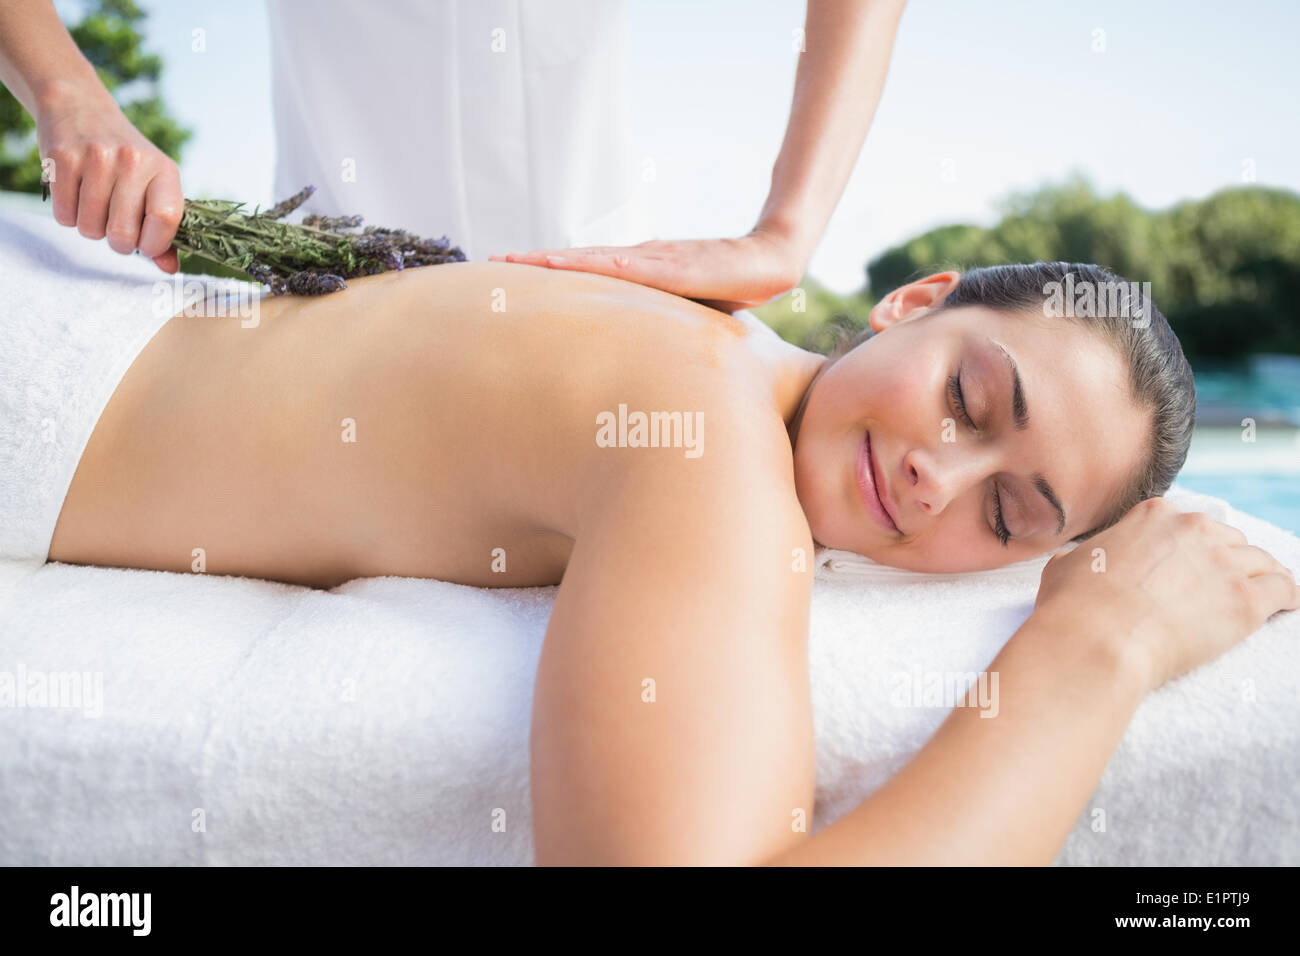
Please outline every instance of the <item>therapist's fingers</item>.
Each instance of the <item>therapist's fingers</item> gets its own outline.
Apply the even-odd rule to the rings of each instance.
[[[134,252],[137,246],[144,209],[147,178],[133,169],[120,172],[114,184],[107,208],[106,234],[109,247],[119,254],[128,255]]]
[[[175,273],[178,267],[176,250],[171,246],[182,216],[184,201],[181,189],[178,170],[172,165],[161,170],[150,181],[144,197],[144,218],[139,240],[139,248],[142,254],[149,256],[164,272]]]
[[[545,265],[548,257],[570,257],[584,255],[604,255],[623,254],[637,247],[620,247],[599,246],[595,247],[582,247],[533,250],[528,252],[515,252],[504,255],[493,255],[488,258],[492,261],[501,261],[520,262],[530,264]]]
[[[97,240],[105,238],[109,207],[109,201],[113,191],[115,176],[111,155],[107,149],[90,150],[81,172],[76,221],[76,225],[81,235],[87,238]]]
[[[163,271],[170,274],[176,274],[179,270],[178,251],[174,248],[169,248],[167,252],[160,256],[153,257],[153,262]]]
[[[525,254],[510,254],[505,261],[611,276],[658,288],[677,294],[684,294],[694,270],[692,263],[644,254],[638,254],[633,247],[601,247],[609,249],[609,253],[595,253],[582,249],[557,250],[553,253],[541,250]]]
[[[571,252],[545,256],[537,264],[559,269],[566,269],[607,275],[626,279],[650,285],[657,285],[679,274],[679,269],[671,267],[667,261],[645,256],[629,255],[625,252],[617,254],[590,254]]]
[[[602,274],[650,286],[726,311],[766,304],[798,284],[803,268],[784,251],[756,233],[741,237],[697,240],[652,240],[633,246],[534,250],[505,256],[504,261],[550,268]]]

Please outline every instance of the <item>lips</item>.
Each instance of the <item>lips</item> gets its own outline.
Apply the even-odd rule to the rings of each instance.
[[[871,448],[869,433],[864,433],[864,439],[860,449],[858,460],[858,484],[866,509],[881,526],[894,533],[901,533],[886,503],[888,494],[881,480],[877,462]]]

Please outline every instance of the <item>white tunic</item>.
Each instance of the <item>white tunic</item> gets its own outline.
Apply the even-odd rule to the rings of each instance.
[[[634,243],[647,239],[644,185],[624,114],[623,46],[627,20],[623,0],[319,0],[309,3],[268,0],[277,150],[274,197],[277,202],[311,183],[318,189],[302,210],[330,215],[361,214],[369,224],[406,229],[434,239],[445,234],[472,259],[538,248]]]

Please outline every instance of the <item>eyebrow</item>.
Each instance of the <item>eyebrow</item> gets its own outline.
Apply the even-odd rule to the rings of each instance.
[[[1000,351],[1006,360],[1012,376],[1013,383],[1011,404],[1014,424],[1017,430],[1025,430],[1029,424],[1029,415],[1022,382],[1016,362],[1004,346],[990,337],[990,342]],[[1034,473],[1031,480],[1034,486],[1053,508],[1057,516],[1058,524],[1055,534],[1059,536],[1066,525],[1066,515],[1057,495],[1051,485],[1042,473]]]

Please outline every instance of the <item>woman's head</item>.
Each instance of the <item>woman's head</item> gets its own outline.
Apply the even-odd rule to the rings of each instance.
[[[817,372],[793,424],[796,487],[814,538],[823,545],[861,553],[883,563],[917,570],[962,571],[1006,565],[1095,534],[1117,522],[1137,501],[1165,493],[1185,460],[1194,418],[1195,394],[1191,371],[1168,322],[1136,286],[1092,264],[1036,263],[940,273],[902,286],[883,298],[870,313],[870,331],[840,345]],[[868,461],[889,518],[880,517],[869,491],[861,489],[862,461]]]

